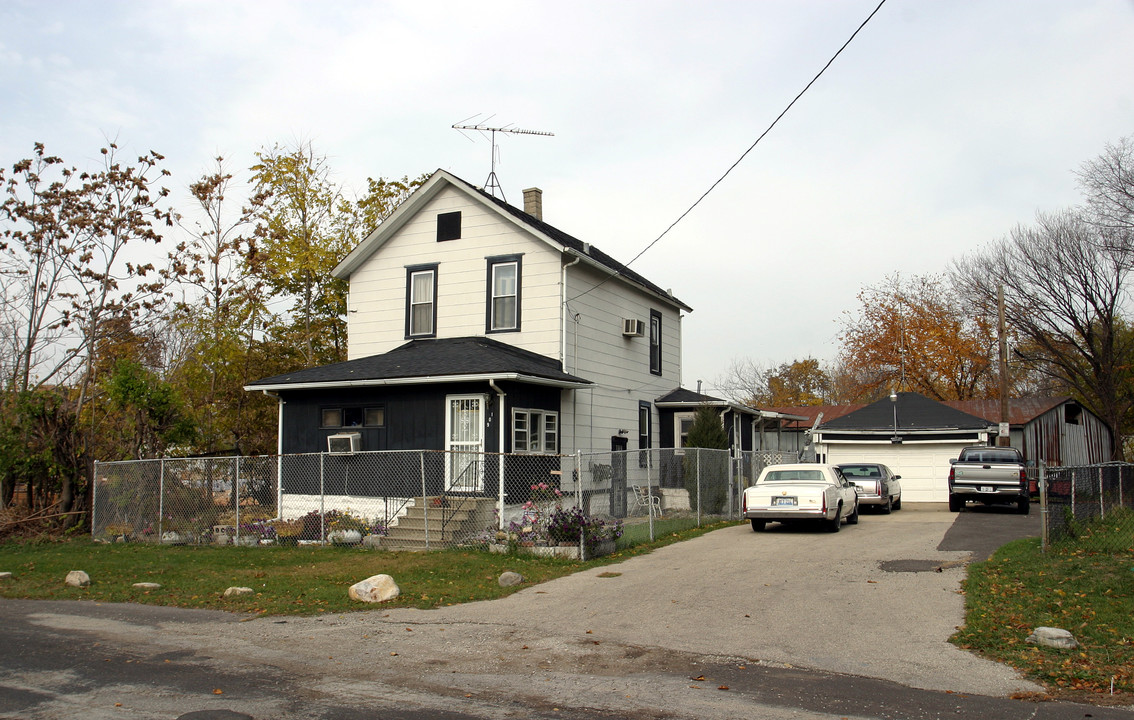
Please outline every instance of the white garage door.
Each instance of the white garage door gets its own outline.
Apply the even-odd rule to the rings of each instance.
[[[850,444],[826,443],[828,463],[875,462],[889,466],[894,473],[901,476],[903,502],[948,502],[948,475],[950,467],[949,460],[957,457],[961,448],[968,446],[971,442],[935,444],[920,444],[908,443],[897,445],[888,443],[856,443]]]

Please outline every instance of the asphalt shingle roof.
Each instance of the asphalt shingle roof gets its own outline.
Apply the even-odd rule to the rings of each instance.
[[[249,388],[305,384],[345,384],[358,382],[454,376],[516,374],[549,380],[557,383],[586,384],[591,382],[561,371],[559,361],[485,337],[464,337],[460,338],[412,340],[386,353],[328,365],[300,370],[254,381],[248,384]]]
[[[899,430],[974,429],[987,428],[989,424],[987,420],[953,408],[914,392],[897,392],[897,426]],[[821,429],[856,430],[880,430],[893,429],[895,424],[895,404],[887,397],[853,412],[823,423]]]

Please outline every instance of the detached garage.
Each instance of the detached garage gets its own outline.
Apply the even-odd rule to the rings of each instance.
[[[912,392],[902,392],[820,425],[814,436],[816,460],[827,463],[876,462],[889,466],[901,479],[903,502],[947,502],[949,461],[957,457],[960,449],[968,445],[986,444],[995,432],[987,420],[961,411]]]

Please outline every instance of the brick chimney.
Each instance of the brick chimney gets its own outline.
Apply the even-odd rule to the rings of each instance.
[[[538,220],[542,220],[542,190],[534,187],[523,190],[524,204],[524,211]]]

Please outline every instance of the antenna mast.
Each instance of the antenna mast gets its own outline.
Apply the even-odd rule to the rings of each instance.
[[[469,130],[477,131],[483,136],[487,135],[490,140],[491,148],[491,156],[490,173],[484,186],[484,190],[495,197],[498,190],[500,194],[499,197],[506,202],[503,191],[496,174],[495,169],[498,158],[499,149],[496,143],[495,136],[497,132],[508,134],[519,134],[549,136],[554,136],[554,133],[542,131],[524,129],[512,127],[511,124],[503,126],[489,126],[485,123],[493,117],[491,116],[483,122],[474,125],[464,124],[467,120],[457,124],[453,124],[452,128],[462,131]]]

